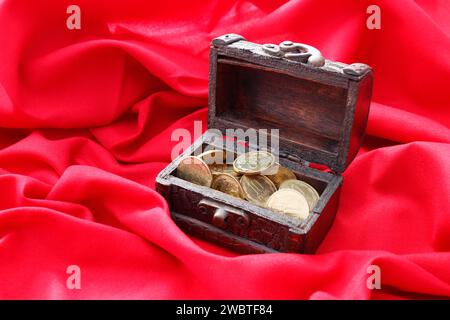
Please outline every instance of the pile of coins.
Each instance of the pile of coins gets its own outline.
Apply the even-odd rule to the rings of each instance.
[[[181,160],[177,169],[177,177],[199,185],[209,187],[237,198],[243,199],[255,204],[295,218],[306,219],[318,201],[319,195],[313,187],[304,181],[298,180],[296,176],[291,170],[276,163],[274,155],[266,151],[252,151],[239,155],[235,160],[232,154],[233,165],[228,164],[230,155],[222,150],[211,150],[196,156],[188,156]]]

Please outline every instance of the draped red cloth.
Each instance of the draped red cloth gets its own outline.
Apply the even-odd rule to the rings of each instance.
[[[33,1],[3,0],[0,7],[0,299],[91,299],[95,298],[172,299],[206,298],[211,299],[310,299],[441,298],[450,296],[450,3],[444,0],[416,1],[256,1],[96,1],[78,0],[73,3],[53,0]],[[170,218],[167,203],[154,189],[155,176],[170,162],[171,149],[179,142],[170,140],[174,128],[185,128],[193,132],[193,120],[202,120],[206,130],[208,58],[210,39],[232,31],[258,43],[278,43],[287,39],[313,45],[327,58],[348,63],[363,62],[372,66],[375,74],[374,91],[365,143],[359,155],[345,172],[340,205],[334,225],[315,255],[289,254],[239,255],[185,235]],[[67,8],[72,3],[81,8],[81,30],[69,30],[66,26]],[[381,8],[381,30],[366,28],[367,7],[374,4]],[[68,289],[66,268],[71,265],[80,266],[81,289]],[[380,266],[381,289],[370,290],[367,285],[370,265]]]

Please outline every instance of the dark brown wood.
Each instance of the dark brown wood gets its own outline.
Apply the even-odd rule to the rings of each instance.
[[[285,216],[209,188],[197,185],[176,177],[176,169],[181,159],[189,155],[196,154],[196,150],[205,147],[205,143],[211,141],[210,133],[206,132],[187,150],[164,169],[158,176],[156,181],[157,191],[161,193],[168,202],[175,220],[185,231],[209,240],[214,241],[234,250],[244,253],[261,253],[261,245],[267,248],[266,252],[303,252],[307,249],[312,250],[316,248],[320,242],[320,236],[325,234],[331,225],[330,223],[319,223],[322,212],[339,189],[342,182],[341,176],[324,172],[305,166],[301,163],[289,160],[285,158],[280,158],[280,164],[289,168],[294,171],[298,178],[307,182],[314,186],[321,196],[318,203],[307,220],[302,221]],[[227,225],[215,225],[214,218],[218,206],[228,213]],[[327,210],[327,221],[332,221],[336,207]],[[310,231],[317,224],[315,232],[318,236],[307,238]],[[245,214],[246,219],[242,219]]]
[[[209,101],[209,129],[218,129],[224,133],[226,129],[275,128],[280,130],[279,164],[289,168],[301,179],[314,186],[320,195],[319,201],[307,219],[303,221],[291,218],[212,189],[196,185],[178,178],[176,172],[179,161],[186,156],[197,154],[199,150],[209,145],[234,151],[233,146],[223,145],[213,139],[213,132],[209,130],[187,150],[164,169],[156,178],[156,188],[168,201],[173,219],[186,232],[243,253],[285,252],[314,253],[331,226],[337,211],[342,180],[340,174],[351,162],[360,147],[364,134],[368,115],[373,77],[370,68],[363,64],[345,64],[327,60],[319,67],[283,58],[278,49],[263,50],[261,45],[245,41],[240,35],[228,34],[213,40],[210,58]],[[324,164],[334,171],[329,173],[308,167],[308,162]],[[250,146],[252,150],[260,146]]]
[[[365,131],[369,109],[372,85],[372,73],[370,68],[362,63],[349,65],[325,60],[324,67],[315,67],[266,54],[261,45],[249,42],[235,35],[234,41],[228,40],[227,44],[222,43],[211,48],[209,90],[209,128],[215,128],[223,131],[230,128],[242,129],[253,128],[280,128],[280,149],[300,159],[325,165],[337,172],[343,172],[357,153]]]

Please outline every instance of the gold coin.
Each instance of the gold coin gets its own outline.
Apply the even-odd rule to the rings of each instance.
[[[207,164],[197,157],[193,156],[189,156],[181,160],[177,168],[177,176],[182,179],[199,185],[204,186],[210,187],[212,180],[212,175],[210,170]]]
[[[226,159],[227,153],[223,150],[213,149],[215,150],[210,150],[202,153],[197,157],[199,158],[209,165],[216,164],[224,164],[226,163]]]
[[[222,174],[215,175],[211,185],[211,188],[225,193],[235,197],[243,199],[243,191],[241,186],[239,182],[236,178],[229,174],[225,173],[220,173]]]
[[[280,189],[273,194],[267,201],[267,207],[276,211],[278,211],[295,218],[304,219],[308,218],[309,212],[309,207],[307,202],[304,196],[299,192],[293,189]]]
[[[231,163],[234,159],[234,155],[232,152],[228,152],[223,150],[219,150],[215,149],[216,150],[210,150],[203,153],[198,156],[201,159],[207,164],[209,165],[210,170],[213,175],[221,174],[222,173],[227,173],[231,175],[237,177],[241,175],[235,172]],[[227,156],[230,160],[230,164],[227,163]]]
[[[295,190],[299,192],[304,196],[308,203],[310,210],[314,209],[315,206],[320,197],[316,190],[312,186],[307,183],[303,181],[298,180],[294,180],[290,179],[292,180],[287,180],[282,183],[279,188],[280,190],[283,189],[291,189]]]
[[[235,177],[240,177],[240,174],[234,171],[234,169],[232,165],[228,164],[211,164],[209,167],[213,175],[217,175],[219,174],[226,173],[231,175]]]
[[[265,206],[268,199],[277,189],[271,180],[266,177],[261,175],[251,175],[253,176],[243,175],[240,180],[241,185],[244,192],[244,197],[250,202],[261,206]]]
[[[264,151],[250,151],[252,152],[244,153],[237,157],[233,164],[234,170],[240,173],[248,175],[249,174],[259,174],[270,168],[274,165],[275,161],[274,155],[268,152]]]
[[[282,183],[287,180],[292,180],[290,179],[296,180],[296,177],[294,173],[289,169],[285,167],[278,165],[278,168],[275,169],[275,174],[266,176],[275,184],[278,189]]]

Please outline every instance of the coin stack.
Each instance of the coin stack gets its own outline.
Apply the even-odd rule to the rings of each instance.
[[[313,187],[304,181],[298,180],[296,176],[291,170],[276,163],[274,155],[266,151],[252,151],[239,155],[235,160],[232,154],[233,165],[229,164],[230,154],[222,150],[211,150],[196,156],[189,156],[181,160],[177,169],[177,176],[182,179],[223,192],[237,198],[244,199],[252,203],[295,218],[306,219],[318,201],[319,195]]]

